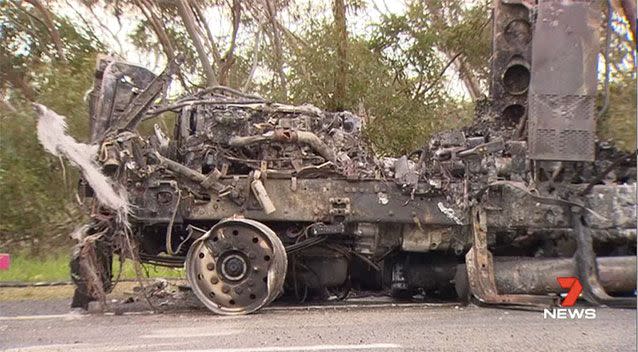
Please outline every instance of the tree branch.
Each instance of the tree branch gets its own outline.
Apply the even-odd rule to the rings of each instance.
[[[468,69],[467,65],[463,59],[463,57],[459,57],[455,65],[459,73],[460,77],[464,84],[472,100],[475,101],[481,96],[481,91],[479,83],[476,80],[472,72]],[[446,57],[447,55],[449,60],[453,56],[447,53],[446,53]]]
[[[146,18],[157,36],[159,41],[162,46],[164,52],[169,60],[172,60],[174,57],[174,49],[170,40],[159,20],[152,10],[151,4],[144,0],[134,0],[136,6],[140,9],[142,13]]]
[[[333,7],[333,13],[336,32],[335,40],[337,43],[337,67],[335,81],[334,104],[334,108],[337,110],[343,110],[344,108],[346,97],[347,73],[347,53],[348,39],[346,17],[346,9],[344,0],[334,0]]]
[[[251,83],[259,61],[260,48],[262,35],[262,28],[260,25],[257,32],[253,49],[253,59],[250,71],[247,77],[243,86],[243,91],[247,91],[249,88]]]
[[[275,55],[278,67],[278,73],[279,77],[285,96],[288,96],[287,82],[285,74],[283,70],[283,60],[282,47],[276,20],[276,10],[271,0],[264,0],[265,2],[269,20],[271,25],[273,40],[275,47]]]
[[[102,46],[105,46],[102,40],[96,36],[95,31],[95,29],[92,24],[91,25],[77,9],[75,6],[72,6],[69,0],[65,0],[66,5],[67,7],[72,9],[76,15],[84,24],[88,30],[86,31],[89,36],[97,43]],[[118,40],[118,46],[119,44],[121,50],[121,42],[120,44]],[[122,52],[119,53],[122,54]]]
[[[171,41],[163,26],[161,24],[160,20],[153,11],[153,4],[147,0],[134,0],[136,6],[137,6],[148,21],[159,41],[163,51],[169,62],[175,59],[175,51]],[[177,69],[176,73],[181,84],[186,91],[190,90],[180,69]]]
[[[21,92],[26,99],[30,101],[35,101],[36,93],[33,89],[28,83],[25,78],[26,76],[19,72],[17,72],[12,69],[8,69],[0,75],[0,77],[4,78],[11,84],[13,88]]]
[[[637,40],[636,35],[636,19],[637,21],[636,13],[637,9],[635,0],[621,0],[621,5],[623,14],[629,24],[632,35],[633,33],[633,39],[635,45]]]
[[[5,98],[0,98],[0,106],[2,106],[7,110],[13,113],[17,112],[16,108],[7,100],[3,99]]]
[[[228,76],[230,69],[234,63],[234,52],[236,45],[236,41],[239,28],[240,24],[241,14],[241,5],[240,0],[233,0],[232,11],[232,19],[233,27],[230,46],[224,55],[221,60],[221,64],[219,68],[220,84],[223,85],[227,85]]]
[[[422,95],[426,93],[430,90],[438,83],[445,73],[446,71],[462,53],[458,53],[452,57],[444,67],[435,79],[431,84],[427,86],[423,92],[417,92],[417,94],[415,94],[415,99],[418,95]]]
[[[119,48],[118,56],[123,57],[124,51],[123,47],[120,40],[119,39],[116,34],[107,25],[103,23],[99,16],[94,12],[93,8],[89,5],[85,5],[93,17],[93,19],[99,26],[104,32],[108,33],[111,37],[117,44]]]
[[[191,5],[195,12],[198,21],[201,27],[205,28],[206,37],[209,43],[210,48],[215,64],[219,68],[221,59],[219,51],[214,38],[210,29],[206,22],[203,12],[195,0]]]
[[[183,22],[186,29],[195,47],[201,64],[202,64],[204,72],[206,78],[207,86],[213,86],[218,84],[216,77],[203,45],[195,24],[195,21],[192,9],[190,8],[188,0],[178,0],[177,5],[178,13]]]
[[[59,33],[52,20],[51,15],[44,5],[38,0],[24,0],[35,7],[41,14],[44,22],[48,30],[53,42],[59,57],[63,62],[67,61],[65,54],[64,54],[62,41]]]

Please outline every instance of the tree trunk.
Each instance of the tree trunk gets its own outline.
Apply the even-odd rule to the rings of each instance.
[[[253,58],[250,70],[242,89],[246,92],[250,87],[255,72],[259,61],[259,56],[261,48],[262,31],[262,27],[260,25],[255,37],[255,41],[253,49]]]
[[[347,77],[347,45],[348,38],[347,34],[346,11],[344,0],[334,0],[333,6],[333,10],[337,48],[337,70],[335,78],[334,107],[335,109],[340,111],[345,108]]]
[[[221,58],[220,54],[212,33],[208,25],[206,25],[204,15],[198,3],[196,1],[192,3],[193,7],[198,19],[205,31],[213,57],[215,65],[219,66]]]
[[[278,68],[278,73],[284,94],[287,97],[288,94],[286,78],[285,74],[283,70],[283,56],[281,40],[279,34],[276,18],[276,10],[271,0],[265,0],[266,5],[268,13],[270,24],[271,22],[273,40],[275,47],[275,52],[276,60]]]
[[[159,20],[152,11],[151,5],[143,0],[135,0],[136,4],[146,18],[153,29],[154,33],[156,34],[166,56],[169,61],[174,58],[174,49],[168,36],[164,29]]]
[[[160,20],[153,11],[153,3],[147,0],[134,0],[135,4],[146,18],[151,26],[162,47],[162,50],[166,56],[169,62],[175,59],[175,51],[173,45]],[[189,89],[182,72],[178,69],[176,73],[183,88],[188,91]]]
[[[636,35],[636,24],[637,18],[636,13],[637,9],[635,0],[621,0],[621,4],[624,16],[628,22],[633,36],[634,44],[635,44],[637,40]]]
[[[232,7],[232,22],[233,26],[231,38],[231,42],[228,49],[222,58],[221,63],[219,69],[219,81],[221,85],[228,85],[228,79],[230,72],[230,70],[235,62],[234,51],[236,47],[236,43],[241,17],[241,5],[240,0],[233,0]]]
[[[63,46],[61,38],[59,33],[57,29],[54,24],[49,12],[43,4],[38,0],[25,0],[30,4],[34,6],[41,14],[44,22],[51,37],[59,57],[62,61],[67,62],[66,57],[63,50]]]
[[[12,67],[8,66],[9,67],[3,67],[3,72],[0,72],[0,79],[6,80],[13,88],[22,93],[25,98],[30,101],[34,101],[36,96],[36,92],[34,90],[29,84],[27,80],[27,75],[23,74],[23,72],[15,71]],[[0,59],[6,62],[10,62],[7,56],[0,54]]]
[[[467,67],[462,54],[456,61],[455,65],[464,84],[472,100],[475,101],[481,96],[481,89],[479,84],[470,70],[469,71]],[[449,55],[447,56],[450,58],[453,56]]]
[[[191,39],[196,49],[200,62],[203,67],[204,73],[206,77],[207,86],[212,86],[217,85],[217,80],[214,72],[196,27],[193,13],[187,0],[179,0],[177,3],[178,12]]]

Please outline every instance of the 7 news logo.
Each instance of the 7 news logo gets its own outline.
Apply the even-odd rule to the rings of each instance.
[[[561,308],[548,309],[544,309],[543,315],[544,319],[596,319],[596,310],[593,308],[569,308],[574,306],[583,289],[583,288],[577,277],[557,277],[557,281],[562,288],[569,290],[560,304]]]

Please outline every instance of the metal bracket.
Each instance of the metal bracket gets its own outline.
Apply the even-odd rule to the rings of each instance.
[[[330,203],[330,207],[329,214],[332,216],[338,217],[340,216],[345,217],[351,214],[351,209],[350,198],[343,198],[338,197],[338,198],[329,198]]]
[[[117,131],[122,130],[126,130],[130,131],[134,130],[143,119],[145,113],[153,103],[156,97],[160,94],[162,90],[166,88],[169,83],[171,76],[177,69],[177,63],[173,59],[161,74],[153,79],[145,89],[145,90],[134,98],[129,104],[119,120],[117,122],[112,130]]]
[[[532,9],[536,6],[534,1],[530,0],[501,0],[501,3],[511,5],[520,5],[524,6],[529,9]]]
[[[576,237],[577,247],[575,257],[578,273],[578,278],[583,287],[583,297],[589,302],[593,304],[621,308],[636,308],[637,302],[635,297],[614,297],[609,295],[601,284],[599,278],[595,252],[593,249],[593,241],[590,229],[582,216],[581,208],[572,207],[572,219]]]
[[[253,180],[250,185],[251,190],[261,206],[263,210],[266,214],[270,214],[276,211],[276,207],[275,207],[264,186],[261,180],[263,174],[258,170],[253,173]]]
[[[475,156],[481,156],[503,150],[505,149],[505,144],[503,138],[497,138],[495,140],[477,145],[469,148],[465,147],[458,147],[442,148],[436,151],[435,156],[436,160],[442,161],[464,159]]]
[[[547,296],[510,294],[499,294],[497,290],[496,285],[492,255],[488,249],[487,242],[487,232],[486,217],[483,209],[479,207],[472,208],[472,229],[474,242],[472,247],[466,255],[466,263],[467,273],[470,287],[470,291],[481,303],[489,304],[523,306],[542,307],[548,307],[556,304],[556,297]]]

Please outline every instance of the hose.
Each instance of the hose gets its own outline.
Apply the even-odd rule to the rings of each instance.
[[[228,142],[231,147],[243,147],[252,144],[268,141],[272,141],[292,143],[296,142],[309,145],[311,148],[326,160],[335,163],[336,161],[336,157],[332,149],[327,145],[314,133],[306,131],[293,131],[292,133],[284,138],[277,134],[271,132],[260,135],[242,136],[233,136]]]
[[[181,198],[181,191],[180,189],[176,187],[176,188],[178,192],[178,198],[169,223],[167,228],[166,239],[166,246],[167,254],[173,256],[176,252],[173,251],[172,244],[172,230],[174,223],[175,218],[178,210]],[[178,252],[180,250],[183,243],[182,241],[178,248]]]

